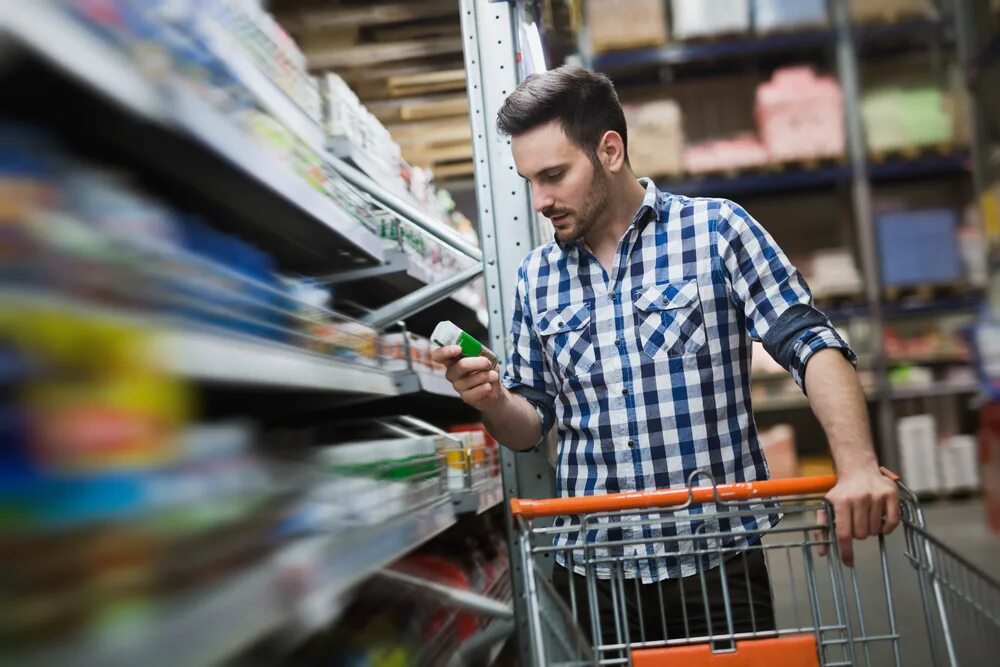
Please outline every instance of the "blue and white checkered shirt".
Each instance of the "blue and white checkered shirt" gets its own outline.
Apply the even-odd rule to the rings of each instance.
[[[804,391],[804,372],[811,355],[824,348],[840,348],[853,364],[857,358],[825,317],[812,307],[809,288],[767,232],[737,204],[723,199],[691,198],[659,192],[649,179],[639,179],[646,189],[644,202],[617,247],[613,265],[607,273],[582,241],[570,244],[551,242],[533,250],[519,267],[505,387],[533,402],[542,418],[544,435],[554,422],[558,429],[557,492],[560,497],[683,487],[695,470],[708,470],[718,483],[764,480],[769,476],[753,418],[750,390],[751,340],[761,340]],[[735,533],[723,546],[737,548],[748,543],[744,531],[769,528],[778,518],[763,511],[758,518],[704,520],[701,506],[677,511],[668,524],[628,526],[574,530],[575,518],[557,518],[556,547],[598,543],[591,555],[624,561],[624,576],[648,582],[694,574],[698,567],[692,558],[663,558],[664,545],[656,539],[688,535],[708,522],[710,530]],[[708,556],[703,566],[715,567],[719,556]],[[692,539],[679,544],[682,553],[692,550]],[[610,567],[598,566],[598,576],[610,577]]]

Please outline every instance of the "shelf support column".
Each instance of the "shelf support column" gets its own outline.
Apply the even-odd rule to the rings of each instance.
[[[474,171],[480,236],[489,319],[489,345],[505,363],[507,356],[507,343],[517,272],[524,257],[539,241],[535,214],[532,210],[527,185],[517,173],[510,149],[510,140],[496,130],[496,115],[506,97],[526,74],[523,69],[531,59],[522,56],[520,8],[515,3],[484,0],[461,0],[460,7],[474,156]],[[553,467],[541,452],[517,453],[502,447],[501,456],[505,499],[517,497],[533,498],[553,496],[555,487]],[[530,650],[524,584],[525,564],[522,560],[517,533],[508,513],[507,517],[516,628],[523,664],[530,664]]]
[[[844,99],[847,146],[851,170],[852,205],[860,250],[866,300],[868,307],[876,381],[878,426],[881,446],[879,456],[881,464],[891,469],[898,469],[898,452],[895,434],[895,421],[884,350],[883,317],[880,274],[876,232],[874,228],[871,183],[869,178],[866,142],[860,110],[860,82],[859,65],[847,0],[831,0],[836,32],[836,52],[837,68]]]

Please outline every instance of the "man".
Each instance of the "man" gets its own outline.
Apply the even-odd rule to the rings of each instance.
[[[741,206],[727,200],[690,198],[658,191],[650,179],[637,179],[628,164],[626,123],[614,87],[608,78],[573,66],[528,77],[507,99],[498,115],[498,129],[510,136],[517,172],[531,184],[533,207],[553,223],[556,240],[529,252],[518,272],[508,364],[503,381],[484,358],[461,358],[458,347],[441,348],[434,353],[464,401],[482,412],[485,424],[498,441],[517,451],[533,449],[554,423],[558,428],[557,492],[560,497],[684,486],[694,471],[707,470],[718,483],[767,479],[768,472],[755,429],[750,398],[750,340],[759,340],[801,387],[829,440],[839,480],[827,496],[836,515],[836,537],[843,561],[853,562],[852,541],[892,530],[899,520],[895,485],[880,474],[871,439],[865,403],[854,366],[855,356],[824,315],[813,307],[806,283],[767,233]],[[631,639],[662,637],[661,618],[666,614],[669,637],[726,633],[723,595],[733,611],[736,632],[774,628],[770,589],[758,535],[778,520],[768,512],[709,520],[690,507],[659,526],[644,516],[636,523],[602,524],[584,534],[569,528],[555,537],[557,546],[609,545],[594,551],[618,562],[596,566],[598,611],[591,626],[583,566],[569,554],[557,559],[552,582],[567,599],[575,599],[583,627],[622,640],[614,618],[627,613]],[[722,545],[738,557],[683,558],[698,546],[697,534],[706,527],[726,535]],[[612,591],[633,591],[625,610],[613,608]],[[614,590],[612,576],[639,580]]]

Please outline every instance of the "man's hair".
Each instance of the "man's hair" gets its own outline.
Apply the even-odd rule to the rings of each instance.
[[[553,121],[558,122],[570,140],[585,152],[592,161],[596,160],[598,142],[607,131],[615,131],[622,137],[627,162],[627,130],[624,115],[614,86],[607,76],[576,66],[565,65],[543,73],[529,75],[506,99],[497,116],[497,129],[507,136],[516,136]]]

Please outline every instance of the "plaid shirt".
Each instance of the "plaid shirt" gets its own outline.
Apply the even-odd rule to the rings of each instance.
[[[542,419],[544,436],[554,421],[558,428],[557,487],[558,496],[592,495],[685,486],[693,471],[708,470],[718,483],[764,480],[769,476],[753,418],[750,394],[751,339],[768,341],[777,326],[793,332],[780,346],[789,352],[784,362],[803,392],[805,365],[817,350],[837,347],[855,364],[854,355],[823,314],[812,308],[809,288],[767,232],[737,204],[723,199],[691,198],[659,192],[650,180],[639,179],[646,189],[645,200],[617,247],[613,265],[607,273],[582,241],[572,244],[548,243],[530,252],[519,269],[504,385],[534,403]],[[769,528],[778,518],[764,510],[758,517],[705,519],[710,509],[696,506],[673,513],[669,523],[629,526],[628,520],[606,529],[606,519],[580,536],[577,517],[558,517],[555,546],[597,545],[588,555],[624,559],[625,576],[649,582],[697,573],[693,558],[662,557],[664,553],[692,551],[692,539],[666,546],[656,539],[690,535],[699,529],[732,533],[723,546],[741,548],[750,540],[744,531]],[[787,327],[789,308],[808,313],[813,326]],[[715,567],[720,557],[711,554],[702,564]],[[601,564],[597,575],[610,577],[610,567]]]

